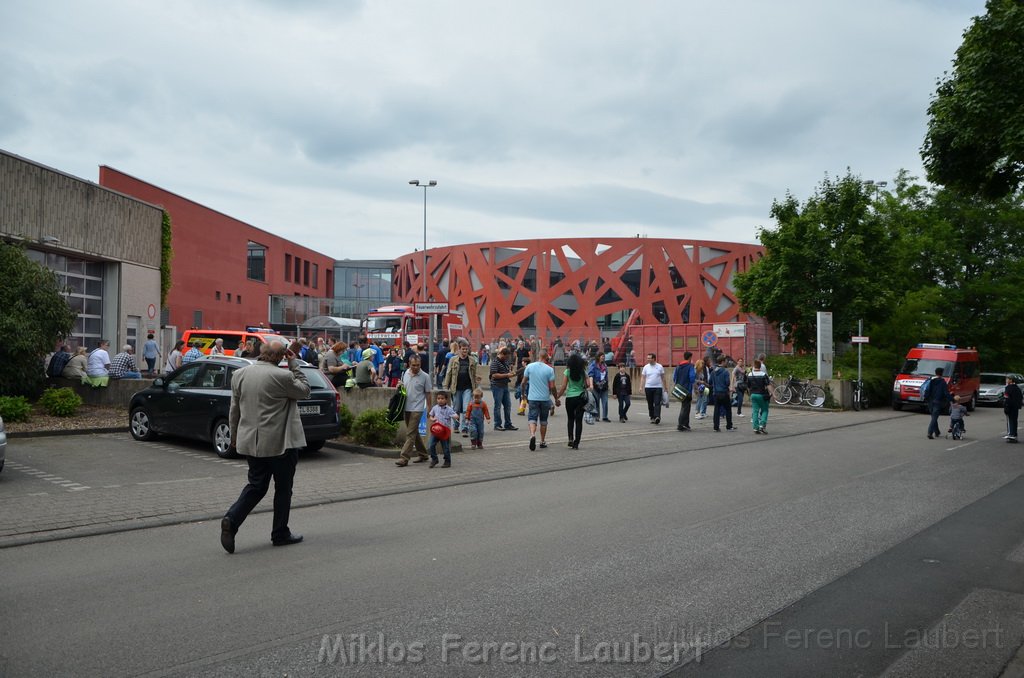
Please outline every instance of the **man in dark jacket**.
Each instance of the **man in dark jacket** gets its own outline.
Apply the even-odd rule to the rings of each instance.
[[[941,438],[938,422],[938,418],[951,398],[947,383],[943,377],[943,368],[939,367],[935,371],[935,376],[924,384],[928,384],[927,389],[926,401],[931,417],[927,434],[928,439]]]
[[[725,359],[724,355],[718,355],[717,364],[711,375],[711,385],[714,408],[713,419],[714,431],[720,431],[720,418],[723,410],[726,418],[726,430],[733,430],[731,403],[732,394],[731,383],[731,373],[724,367]]]
[[[673,375],[673,384],[684,389],[687,395],[680,402],[680,412],[677,423],[677,431],[690,431],[690,414],[694,384],[696,377],[695,368],[691,361],[692,352],[686,351],[683,355],[684,360],[675,369]]]
[[[1007,375],[1004,396],[1004,411],[1007,423],[1007,434],[1005,437],[1008,443],[1017,443],[1017,428],[1019,411],[1024,400],[1024,396],[1014,377]]]

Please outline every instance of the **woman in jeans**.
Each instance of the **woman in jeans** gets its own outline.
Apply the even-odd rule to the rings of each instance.
[[[604,355],[599,353],[590,367],[588,375],[597,400],[601,420],[606,422],[610,421],[608,415],[608,402],[609,376]]]
[[[698,360],[695,366],[696,379],[694,387],[696,395],[695,410],[697,419],[704,419],[706,415],[710,377],[710,371],[707,367],[704,360]]]
[[[578,449],[583,426],[584,408],[587,401],[587,390],[593,387],[592,379],[586,374],[586,366],[583,358],[577,353],[572,353],[567,360],[567,366],[564,372],[564,380],[556,398],[561,398],[565,396],[568,436],[568,447]]]

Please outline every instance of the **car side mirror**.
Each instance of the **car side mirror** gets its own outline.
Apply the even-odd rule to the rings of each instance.
[[[170,393],[174,393],[178,392],[180,388],[180,384],[172,382],[168,384],[166,390]]]
[[[164,380],[161,378],[156,378],[153,382],[153,386],[155,386],[160,387],[164,385]]]

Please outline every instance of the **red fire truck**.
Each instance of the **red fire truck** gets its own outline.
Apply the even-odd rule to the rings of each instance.
[[[462,316],[458,313],[430,314],[416,313],[414,305],[393,305],[371,309],[362,323],[361,334],[382,346],[402,345],[405,340],[412,344],[427,343],[431,317],[436,315],[435,327],[438,334],[443,338],[451,339],[462,334],[465,326]]]

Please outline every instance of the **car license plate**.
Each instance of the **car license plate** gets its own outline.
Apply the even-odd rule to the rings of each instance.
[[[299,411],[300,415],[320,415],[320,407],[317,405],[305,405],[303,406],[299,406]]]

